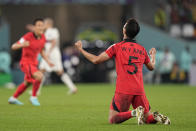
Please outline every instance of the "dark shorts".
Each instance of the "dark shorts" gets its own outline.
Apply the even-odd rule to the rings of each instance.
[[[129,110],[131,104],[134,110],[135,109],[139,106],[140,106],[144,107],[145,111],[144,109],[144,113],[148,113],[150,109],[149,103],[145,95],[131,95],[119,93],[115,93],[115,94],[112,101],[110,108],[112,110],[114,110],[118,112],[125,112]]]
[[[22,71],[24,72],[25,76],[24,75],[24,80],[26,80],[26,81],[31,83],[35,81],[34,77],[33,79],[33,74],[38,71],[38,69],[36,65],[26,64],[21,64],[20,66]]]

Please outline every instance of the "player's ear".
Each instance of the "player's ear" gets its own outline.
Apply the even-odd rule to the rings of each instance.
[[[127,29],[123,28],[123,35],[126,35],[126,30]]]

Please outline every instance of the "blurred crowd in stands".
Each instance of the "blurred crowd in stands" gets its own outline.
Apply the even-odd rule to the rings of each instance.
[[[157,3],[157,7],[156,11],[154,15],[154,22],[157,27],[161,30],[169,33],[172,37],[181,38],[192,41],[196,40],[196,0],[167,0],[164,4],[163,1]],[[189,50],[189,49],[188,45],[186,46],[181,54],[180,59],[179,61],[176,60],[176,56],[170,51],[168,47],[165,47],[165,49],[159,49],[158,47],[157,56],[156,70],[150,73],[146,73],[146,77],[144,79],[146,82],[151,83],[188,83],[190,79],[189,77],[190,75],[191,66],[193,62],[193,59]]]
[[[156,66],[155,71],[151,72],[147,72],[145,68],[144,69],[144,81],[147,83],[156,83],[154,84],[163,83],[189,83],[190,79],[189,79],[191,67],[193,63],[193,59],[190,53],[189,48],[190,47],[185,47],[181,54],[179,63],[176,59],[176,56],[170,51],[168,47],[165,47],[164,51],[159,48],[157,48],[156,62]]]
[[[154,22],[156,26],[162,30],[167,31],[169,32],[171,36],[176,37],[181,37],[190,40],[195,40],[196,38],[196,0],[167,0],[167,3],[165,3],[159,2],[154,16]]]

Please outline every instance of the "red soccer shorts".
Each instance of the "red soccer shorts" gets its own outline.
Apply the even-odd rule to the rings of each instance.
[[[33,74],[38,71],[37,65],[29,64],[21,64],[20,66],[22,71],[23,71],[25,75],[24,80],[26,80],[26,81],[31,83],[35,81],[34,77],[33,79]]]
[[[112,101],[110,108],[112,110],[114,110],[118,112],[127,112],[129,109],[131,104],[133,107],[133,109],[135,109],[139,106],[145,107],[144,108],[144,113],[148,113],[150,109],[149,103],[145,95],[132,95],[119,93],[115,93],[115,94]]]

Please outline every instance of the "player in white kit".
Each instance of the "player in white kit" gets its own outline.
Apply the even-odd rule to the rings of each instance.
[[[45,45],[45,51],[48,56],[49,60],[54,63],[54,66],[52,67],[49,66],[43,58],[41,61],[39,67],[40,70],[44,72],[56,72],[57,74],[57,75],[61,76],[61,80],[66,84],[69,89],[68,93],[71,94],[73,94],[77,92],[77,88],[76,87],[70,78],[68,74],[64,72],[62,64],[60,49],[59,50],[60,42],[60,35],[58,29],[53,27],[53,20],[49,18],[47,18],[44,20],[45,28],[46,28],[45,33],[46,41],[47,41]],[[44,81],[43,79],[41,86],[42,86]],[[41,89],[40,87],[39,89]]]

